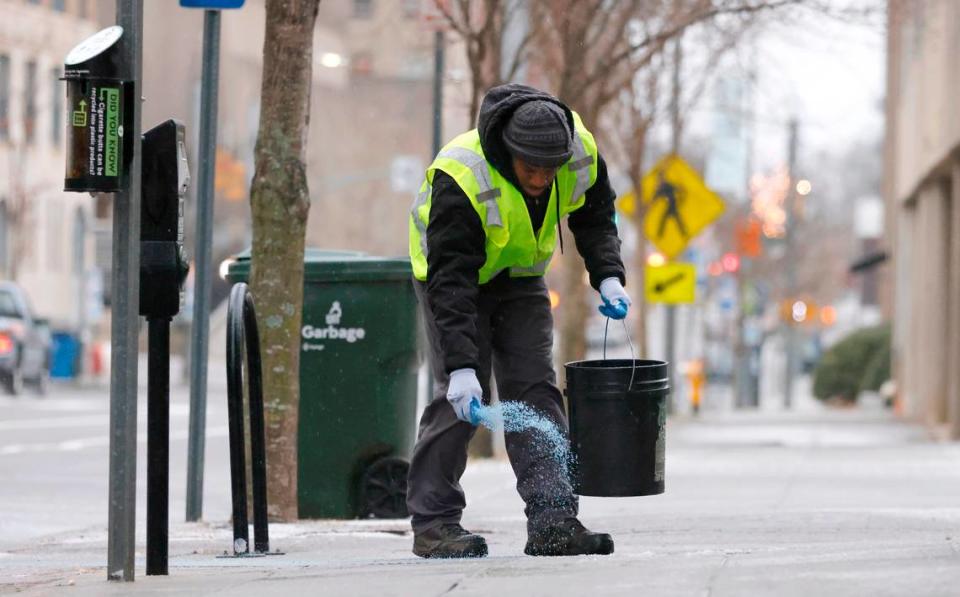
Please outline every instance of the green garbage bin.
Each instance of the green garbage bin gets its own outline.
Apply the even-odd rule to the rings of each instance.
[[[418,358],[417,312],[410,264],[406,258],[380,258],[356,252],[307,249],[305,257],[305,278],[303,320],[301,329],[300,400],[298,451],[298,502],[300,518],[406,517],[406,478],[415,438]],[[229,268],[227,278],[232,283],[248,280],[249,253],[239,255]]]

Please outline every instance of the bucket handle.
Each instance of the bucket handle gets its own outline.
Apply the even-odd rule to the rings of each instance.
[[[624,330],[631,352],[631,362],[632,364],[630,380],[625,394],[630,392],[633,383],[636,370],[636,358],[634,346],[624,318],[620,320],[623,326]],[[606,361],[606,352],[608,329],[610,321],[610,317],[606,317],[604,332],[603,351],[603,360]]]

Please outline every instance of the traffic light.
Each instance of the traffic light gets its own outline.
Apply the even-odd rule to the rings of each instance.
[[[732,252],[728,252],[722,256],[721,263],[725,272],[730,273],[738,273],[741,264],[739,255]]]

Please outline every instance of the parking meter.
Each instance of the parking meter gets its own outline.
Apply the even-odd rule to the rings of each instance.
[[[183,248],[183,230],[184,198],[190,179],[186,156],[184,125],[172,118],[143,134],[142,155],[142,198],[141,209],[140,314],[152,318],[170,318],[177,314],[181,306],[182,288],[188,269]]]
[[[113,26],[102,30],[74,47],[65,59],[63,79],[67,86],[67,99],[66,166],[64,190],[76,192],[119,192],[132,154],[132,144],[124,142],[124,129],[132,130],[132,111],[125,108],[131,104],[134,85],[121,77],[122,57],[118,43],[123,35],[123,27]]]

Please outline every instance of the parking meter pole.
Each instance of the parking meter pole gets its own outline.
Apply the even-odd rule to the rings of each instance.
[[[190,352],[191,356],[190,403],[187,476],[186,521],[198,521],[202,515],[202,498],[206,413],[207,367],[209,336],[209,305],[211,298],[212,236],[219,69],[220,12],[215,10],[206,10],[204,20],[199,147],[199,184],[197,198],[197,219],[193,327]]]
[[[166,575],[168,571],[169,474],[169,397],[170,321],[180,310],[182,285],[187,273],[187,263],[183,252],[182,223],[183,197],[189,184],[189,169],[186,163],[185,134],[183,124],[171,119],[152,128],[143,135],[142,150],[142,194],[141,219],[139,313],[147,318],[149,326],[148,335],[147,537],[146,554],[146,571],[148,575]]]
[[[129,163],[120,191],[115,195],[113,203],[113,246],[112,269],[110,423],[109,479],[107,568],[108,580],[134,581],[137,430],[137,396],[140,210],[141,188],[141,150],[139,141],[127,145],[122,161]],[[141,108],[142,30],[143,0],[116,0],[117,24],[123,28],[123,34],[119,42],[125,79],[131,81],[127,89],[132,97],[126,107],[124,138],[138,141],[141,135]]]
[[[169,465],[169,386],[170,318],[148,318],[148,370],[147,473],[147,514],[146,575],[168,575]]]

